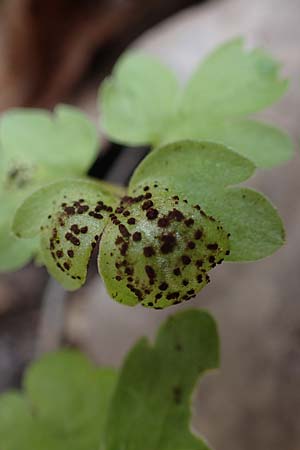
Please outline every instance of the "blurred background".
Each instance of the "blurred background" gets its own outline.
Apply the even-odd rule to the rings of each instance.
[[[291,79],[290,89],[282,101],[264,114],[264,119],[278,125],[290,133],[296,145],[300,136],[300,0],[209,0],[203,1],[183,0],[0,0],[0,111],[17,106],[52,108],[58,102],[71,103],[83,109],[96,124],[98,117],[96,99],[98,87],[124,49],[131,46],[157,56],[174,68],[184,82],[201,58],[223,41],[238,35],[244,35],[248,44],[262,46],[283,63],[283,74]],[[218,321],[222,343],[222,366],[220,371],[208,375],[201,383],[194,399],[194,427],[206,436],[211,444],[221,450],[300,450],[300,245],[300,159],[297,153],[291,162],[270,172],[260,171],[250,184],[265,193],[277,205],[286,225],[287,243],[279,252],[263,261],[249,264],[225,264],[212,275],[213,282],[188,307],[203,307],[211,311]],[[163,312],[121,306],[108,299],[100,279],[92,272],[86,287],[74,294],[65,296],[61,288],[49,281],[45,270],[31,265],[16,273],[0,276],[0,391],[19,386],[25,366],[39,354],[64,344],[80,348],[99,364],[119,365],[126,352],[139,336],[146,333],[151,337],[166,315],[183,308],[182,306]],[[104,177],[124,183],[144,153],[146,149],[125,149],[103,141],[103,151],[91,174]]]

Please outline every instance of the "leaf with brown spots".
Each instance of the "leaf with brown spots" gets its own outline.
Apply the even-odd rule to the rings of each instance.
[[[18,210],[14,222],[14,231],[20,238],[28,238],[40,234],[41,249],[43,261],[51,275],[57,279],[66,289],[71,290],[77,289],[85,282],[89,260],[100,238],[109,216],[112,212],[117,199],[108,192],[104,190],[102,186],[95,182],[69,179],[62,182],[53,183],[39,190],[29,197]]]
[[[229,249],[227,231],[222,228],[221,224],[205,214],[203,210],[188,202],[184,198],[177,196],[172,196],[170,191],[166,191],[164,186],[150,184],[146,186],[140,186],[130,197],[124,197],[118,210],[110,219],[104,231],[100,246],[99,259],[99,269],[110,295],[119,302],[132,306],[139,303],[145,306],[161,309],[191,299],[206,285],[209,280],[207,274],[217,263],[221,263]],[[152,195],[150,209],[145,208],[145,195]],[[129,217],[135,219],[131,225],[125,212],[129,212]],[[150,210],[156,211],[155,217],[147,215]],[[184,278],[188,280],[188,285],[183,283]],[[198,263],[200,258],[202,262],[201,267]],[[149,188],[145,194],[145,187]],[[164,226],[160,226],[163,220]]]
[[[130,184],[131,190],[141,185],[152,183],[156,181],[165,185],[186,199],[192,204],[199,204],[207,214],[211,215],[221,223],[230,235],[230,255],[225,256],[227,261],[248,261],[263,258],[271,254],[281,247],[284,242],[284,229],[281,219],[276,210],[268,200],[261,194],[250,189],[231,186],[247,180],[254,173],[255,167],[250,161],[220,144],[209,142],[181,141],[155,150],[143,160],[133,175]]]

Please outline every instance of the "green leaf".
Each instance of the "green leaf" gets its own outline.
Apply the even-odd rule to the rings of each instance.
[[[33,181],[48,180],[50,175],[53,180],[66,175],[80,176],[86,172],[95,159],[98,148],[98,139],[96,129],[82,112],[70,106],[60,105],[55,110],[53,115],[44,110],[28,109],[17,109],[8,111],[2,118],[0,128],[0,137],[3,150],[3,158],[1,170],[5,172],[7,176],[6,184],[21,188]]]
[[[113,75],[102,84],[100,92],[100,101],[102,115],[101,122],[104,131],[113,141],[125,143],[131,145],[141,145],[156,142],[174,112],[178,102],[179,90],[177,81],[173,73],[166,67],[158,61],[150,56],[129,53],[120,58],[114,70]]]
[[[244,119],[226,119],[207,117],[200,120],[197,115],[183,117],[178,116],[176,121],[169,126],[162,138],[162,143],[165,144],[187,139],[200,140],[206,140],[220,143],[230,148],[253,162],[258,168],[270,168],[282,164],[291,158],[293,154],[293,145],[290,138],[280,130],[269,125],[256,121]]]
[[[71,290],[77,289],[85,282],[89,260],[107,222],[108,217],[112,210],[112,206],[118,201],[98,183],[76,179],[65,179],[67,180],[54,183],[42,188],[29,197],[18,210],[15,217],[13,228],[16,235],[22,238],[32,237],[40,233],[42,259],[51,275],[59,281],[66,289]]]
[[[24,242],[16,239],[11,234],[10,229],[15,211],[25,198],[42,185],[51,181],[68,176],[84,175],[95,158],[97,150],[97,134],[95,129],[85,116],[75,108],[61,105],[56,108],[53,116],[46,111],[31,109],[21,109],[11,110],[3,115],[0,125],[0,190],[1,208],[0,231],[0,271],[14,270],[19,268],[35,256],[37,251],[36,240]],[[28,224],[36,219],[34,211]]]
[[[218,264],[222,262],[229,251],[229,246],[227,233],[213,217],[207,216],[201,208],[194,204],[190,204],[185,198],[177,196],[164,186],[155,183],[147,185],[140,186],[128,197],[124,197],[120,205],[116,210],[105,230],[101,240],[99,256],[99,269],[111,297],[122,303],[132,306],[138,303],[159,309],[191,299],[209,282],[208,272]]]
[[[198,437],[190,431],[191,410],[190,405],[191,396],[199,377],[203,375],[205,371],[216,368],[219,363],[219,342],[215,322],[208,313],[201,311],[187,311],[169,318],[160,330],[153,347],[146,339],[140,340],[127,357],[122,369],[110,409],[103,448],[107,450],[123,449],[134,450],[208,450],[208,446]]]
[[[259,259],[269,255],[278,249],[284,243],[284,234],[282,222],[275,209],[263,196],[248,189],[241,188],[229,189],[225,186],[230,186],[244,181],[251,176],[254,170],[253,164],[248,160],[219,144],[204,142],[183,141],[163,147],[152,152],[140,165],[135,172],[130,183],[131,188],[139,184],[157,181],[166,185],[175,192],[186,197],[191,204],[199,204],[207,214],[212,216],[219,221],[230,235],[230,255],[225,260],[244,261]]]
[[[32,365],[25,378],[24,389],[24,394],[10,393],[0,397],[0,450],[63,450],[67,448],[74,450],[98,450],[103,435],[107,412],[116,383],[117,376],[114,370],[106,368],[97,369],[82,355],[74,351],[67,350],[48,355]]]
[[[269,106],[280,98],[286,90],[288,85],[287,81],[279,78],[279,64],[261,49],[244,50],[244,39],[239,38],[228,42],[218,48],[203,61],[190,80],[185,91],[182,106],[182,110],[189,113],[206,114],[218,117],[243,115],[247,115],[261,110]]]

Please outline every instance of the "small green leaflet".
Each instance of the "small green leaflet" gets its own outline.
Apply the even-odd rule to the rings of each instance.
[[[117,373],[111,368],[95,368],[84,356],[77,352],[65,350],[58,353],[46,355],[43,359],[33,364],[27,371],[24,382],[24,393],[11,392],[0,396],[0,450],[64,450],[69,448],[73,450],[98,450],[102,439],[108,409],[117,379]]]
[[[127,142],[134,145],[140,145],[155,142],[159,139],[165,127],[177,104],[178,96],[180,92],[177,80],[171,71],[154,58],[143,55],[130,54],[122,57],[116,65],[112,78],[105,80],[101,87],[100,97],[101,101],[102,124],[108,135],[121,142]]]
[[[129,354],[123,366],[109,412],[104,444],[101,450],[204,450],[208,450],[208,446],[202,439],[191,433],[189,424],[191,416],[190,404],[192,393],[199,378],[205,371],[219,367],[219,342],[215,322],[209,314],[203,311],[190,310],[169,318],[161,328],[152,347],[146,339],[140,340]]]
[[[130,190],[142,183],[161,182],[189,200],[191,204],[199,204],[207,214],[210,214],[221,223],[230,235],[230,255],[225,258],[229,261],[247,261],[259,259],[268,256],[278,249],[284,243],[284,229],[280,218],[277,212],[267,199],[257,192],[246,188],[232,188],[231,186],[246,180],[253,174],[255,167],[250,161],[219,144],[204,142],[183,141],[154,150],[137,168],[130,182]]]
[[[103,129],[110,139],[130,145],[148,144],[154,146],[173,142],[184,139],[208,140],[221,143],[253,161],[257,167],[268,168],[278,165],[288,160],[293,155],[293,145],[288,136],[280,130],[263,123],[247,119],[248,115],[262,110],[276,101],[284,94],[288,85],[287,81],[279,78],[279,65],[267,54],[259,49],[245,50],[243,40],[238,38],[221,45],[199,65],[184,90],[180,90],[173,80],[172,72],[148,56],[129,53],[118,62],[111,78],[107,80],[100,92],[101,121]],[[163,109],[160,102],[164,102]]]
[[[84,176],[94,160],[98,151],[98,136],[95,128],[81,112],[75,108],[63,105],[59,105],[52,116],[48,111],[33,109],[14,109],[9,111],[2,116],[0,124],[0,188],[1,210],[0,237],[0,248],[1,258],[0,271],[14,270],[19,268],[32,258],[38,251],[36,240],[24,242],[15,239],[11,232],[11,224],[15,211],[25,198],[42,185],[67,176]]]
[[[145,338],[140,340],[129,353],[118,376],[114,370],[107,368],[96,368],[82,355],[76,351],[66,350],[44,356],[40,361],[34,363],[27,371],[24,382],[24,393],[10,392],[0,396],[0,450],[108,450],[210,450],[204,441],[190,431],[191,407],[191,397],[199,379],[208,370],[217,368],[219,364],[219,343],[216,325],[212,317],[206,312],[198,310],[189,310],[168,318],[159,331],[153,346]]]
[[[89,260],[101,236],[110,214],[113,210],[112,206],[117,202],[117,198],[105,189],[101,183],[77,179],[66,179],[66,180],[53,183],[42,188],[26,199],[16,214],[13,227],[15,234],[21,238],[31,238],[40,234],[40,242],[42,259],[52,276],[58,280],[66,289],[71,290],[77,289],[85,282]]]

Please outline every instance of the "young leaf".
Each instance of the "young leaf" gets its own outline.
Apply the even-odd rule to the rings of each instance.
[[[187,139],[207,140],[221,143],[248,158],[258,167],[269,168],[285,162],[292,156],[293,146],[287,135],[275,128],[254,121],[246,120],[245,116],[269,106],[283,95],[287,87],[287,81],[279,78],[279,64],[261,49],[245,50],[243,40],[239,38],[228,42],[218,48],[201,63],[184,90],[179,91],[175,84],[171,73],[148,57],[134,54],[125,55],[117,64],[112,78],[105,82],[100,97],[104,129],[110,139],[131,145],[144,144],[155,146]]]
[[[36,240],[23,242],[14,238],[11,234],[11,225],[15,211],[25,198],[42,185],[58,179],[73,175],[84,175],[96,156],[97,148],[97,135],[96,130],[83,114],[74,108],[61,105],[56,108],[53,117],[47,112],[42,110],[26,109],[10,110],[2,116],[0,127],[0,195],[1,201],[0,246],[1,254],[0,271],[14,270],[19,268],[35,256],[37,251]],[[34,211],[28,225],[36,219]]]
[[[175,111],[178,99],[179,90],[177,81],[173,73],[166,67],[154,58],[143,55],[129,53],[120,58],[114,70],[112,77],[106,80],[101,86],[100,95],[102,118],[101,123],[104,130],[113,141],[125,143],[131,145],[141,145],[156,142],[170,118]]]
[[[132,306],[138,303],[159,309],[188,300],[196,295],[209,281],[207,272],[222,262],[229,251],[229,246],[227,233],[213,217],[209,216],[197,205],[191,204],[183,197],[179,197],[158,183],[154,183],[147,186],[139,186],[130,197],[124,197],[103,234],[100,246],[99,259],[99,269],[110,295],[119,302]]]
[[[112,401],[106,429],[104,448],[108,450],[122,449],[139,450],[208,450],[208,446],[197,436],[191,433],[189,424],[191,416],[190,402],[192,393],[199,378],[207,370],[216,368],[219,363],[219,342],[215,322],[209,314],[203,311],[187,311],[169,318],[160,330],[153,346],[145,339],[140,340],[127,357],[122,369]]]
[[[142,183],[161,182],[180,195],[184,196],[191,204],[199,204],[207,214],[211,215],[223,225],[225,229],[230,235],[230,255],[225,259],[235,261],[245,261],[258,259],[269,255],[275,251],[284,243],[284,232],[282,222],[274,207],[261,195],[251,190],[243,188],[228,189],[227,186],[239,183],[249,178],[254,170],[254,165],[248,160],[219,144],[204,142],[183,141],[165,146],[152,152],[139,166],[133,176],[130,183],[131,189]]]
[[[74,450],[97,450],[101,442],[108,409],[118,376],[114,370],[106,368],[97,369],[82,355],[74,351],[66,350],[55,354],[51,354],[46,356],[38,362],[33,364],[26,374],[24,386],[25,394],[9,393],[0,398],[0,450],[63,450],[67,448]]]
[[[200,120],[196,114],[191,116],[178,116],[176,120],[167,128],[162,140],[162,144],[173,143],[180,140],[190,139],[195,140],[205,140],[220,143],[231,149],[252,161],[256,167],[267,169],[282,164],[291,158],[293,154],[293,145],[291,139],[283,132],[277,128],[271,126],[264,123],[252,120],[231,118],[222,119],[208,116]]]
[[[42,188],[29,197],[18,210],[15,217],[13,228],[16,235],[22,238],[32,237],[40,233],[42,259],[48,270],[66,289],[73,290],[78,288],[85,282],[89,260],[107,222],[108,216],[113,210],[112,206],[118,201],[98,183],[89,181],[66,179],[67,180],[54,183]]]
[[[187,86],[183,97],[182,110],[195,113],[204,114],[220,117],[228,116],[247,115],[264,109],[280,98],[286,90],[288,85],[287,81],[279,78],[279,64],[261,49],[253,49],[247,52],[244,48],[244,42],[243,38],[237,38],[220,46],[203,61],[192,77]]]
[[[60,105],[55,108],[53,116],[44,110],[26,109],[12,109],[2,116],[0,128],[0,136],[3,153],[2,170],[13,179],[15,185],[28,184],[31,180],[48,179],[50,174],[52,179],[67,175],[80,176],[86,173],[94,160],[98,149],[98,136],[95,128],[85,115],[75,108],[64,105]]]

